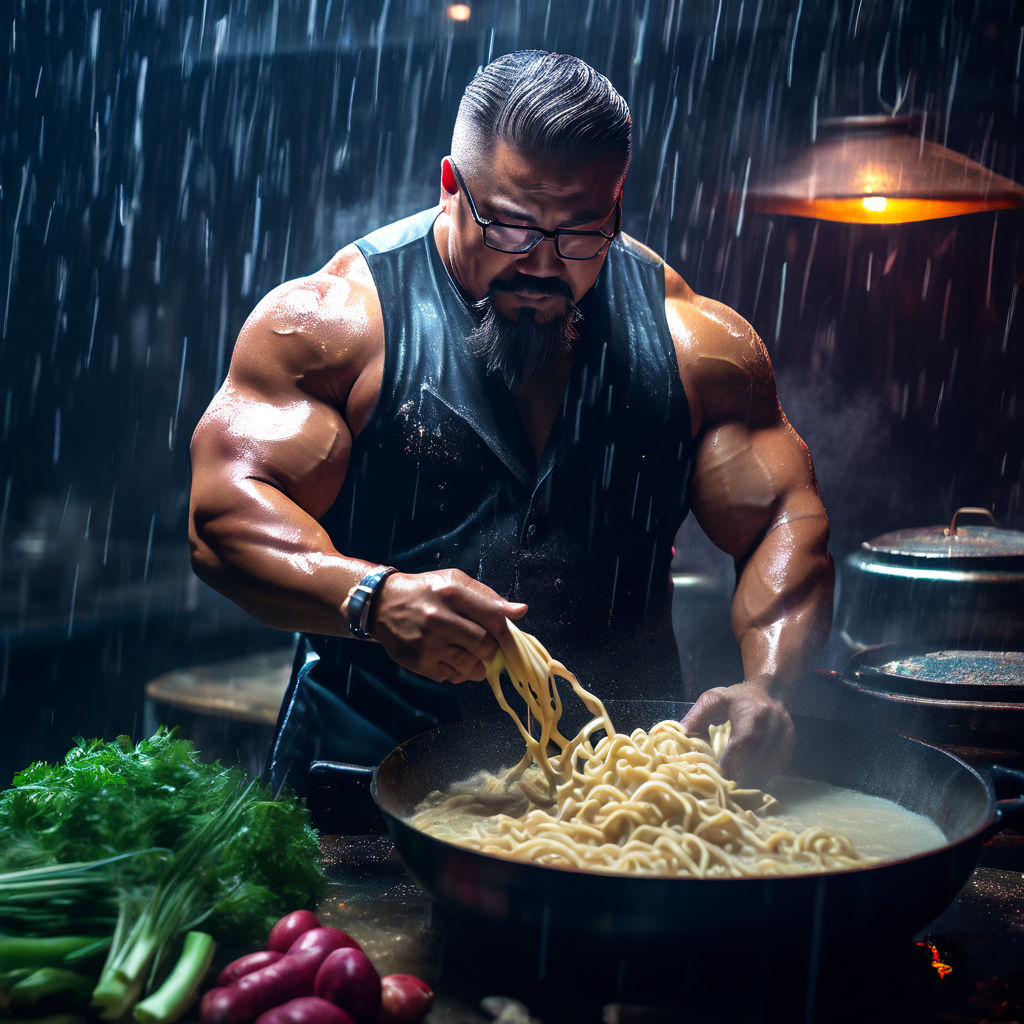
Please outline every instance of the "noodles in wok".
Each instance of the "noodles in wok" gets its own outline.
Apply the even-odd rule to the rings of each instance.
[[[711,743],[684,733],[677,721],[665,721],[627,735],[616,731],[601,701],[582,687],[573,674],[551,656],[536,638],[509,624],[514,643],[490,664],[488,679],[499,705],[512,717],[526,745],[525,757],[501,778],[484,771],[444,792],[432,792],[418,807],[410,823],[433,836],[486,853],[551,866],[606,872],[693,877],[733,877],[793,874],[860,867],[872,861],[858,854],[848,839],[814,827],[797,833],[769,825],[754,812],[769,809],[774,799],[759,791],[742,789],[721,775],[718,762],[729,736],[729,724],[711,729]],[[562,707],[555,679],[564,678],[594,716],[575,736],[567,737],[559,730]],[[501,688],[502,668],[527,706],[527,722],[512,709]]]

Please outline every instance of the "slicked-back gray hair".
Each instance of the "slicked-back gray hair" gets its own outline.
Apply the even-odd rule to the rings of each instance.
[[[624,175],[631,156],[631,119],[628,104],[606,78],[575,56],[533,50],[515,52],[498,58],[475,74],[461,100],[450,149],[457,165],[472,167],[480,156],[489,154],[498,139],[520,150],[574,162],[610,158],[618,160]]]

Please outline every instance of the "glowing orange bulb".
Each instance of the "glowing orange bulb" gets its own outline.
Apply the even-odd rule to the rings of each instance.
[[[470,18],[471,10],[468,4],[457,3],[449,5],[447,13],[449,18],[455,21],[466,21]]]
[[[869,211],[877,213],[884,212],[887,206],[887,198],[880,196],[867,196],[862,199],[862,205]]]

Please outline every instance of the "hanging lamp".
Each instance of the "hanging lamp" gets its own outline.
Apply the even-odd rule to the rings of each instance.
[[[852,223],[891,224],[942,218],[985,211],[1024,207],[1024,187],[945,146],[924,139],[922,130],[912,134],[914,122],[910,117],[881,115],[829,119],[819,122],[819,140],[782,164],[774,173],[747,189],[746,205],[757,211]]]

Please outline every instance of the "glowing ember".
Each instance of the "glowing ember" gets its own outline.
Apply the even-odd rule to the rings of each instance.
[[[927,942],[917,942],[917,946],[927,949],[931,956],[931,962],[930,966],[935,969],[940,978],[944,978],[952,972],[953,968],[942,961],[940,954],[937,948],[934,944]]]

